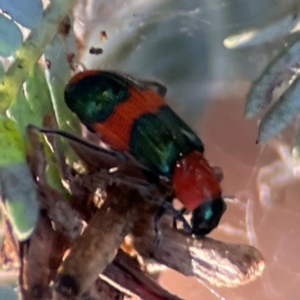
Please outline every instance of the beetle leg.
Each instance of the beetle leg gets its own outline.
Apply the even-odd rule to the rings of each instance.
[[[159,222],[164,212],[168,211],[173,215],[174,219],[178,220],[178,221],[182,222],[184,230],[189,233],[191,234],[192,233],[192,229],[191,227],[184,217],[181,211],[175,209],[171,203],[165,200],[158,199],[150,196],[148,196],[147,199],[149,199],[151,201],[157,202],[159,206],[165,210],[162,214],[161,211],[158,211],[159,213],[160,214],[156,213],[154,220],[156,220],[156,222]]]
[[[174,207],[172,211],[171,211],[174,216],[174,219],[179,221],[182,222],[184,230],[189,233],[191,234],[192,233],[192,229],[190,225],[186,220],[184,217],[182,212],[177,210]],[[173,207],[171,204],[170,205]]]
[[[173,219],[173,225],[172,223],[173,227],[173,228],[177,229],[177,220],[175,216]],[[183,215],[186,213],[187,209],[184,208],[180,210],[180,213]]]
[[[156,239],[154,248],[153,252],[156,253],[159,248],[162,241],[162,236],[161,231],[159,228],[159,222],[161,218],[166,211],[166,208],[160,206],[157,211],[155,215],[154,216],[154,230]]]

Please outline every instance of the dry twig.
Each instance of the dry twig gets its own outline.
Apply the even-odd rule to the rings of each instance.
[[[58,300],[75,299],[132,299],[137,296],[146,300],[180,299],[161,288],[145,271],[147,259],[152,257],[159,263],[164,264],[187,276],[194,276],[215,285],[233,287],[252,281],[261,274],[264,267],[264,261],[259,251],[251,246],[228,244],[205,237],[196,239],[171,227],[171,216],[167,214],[159,224],[159,244],[153,226],[153,218],[159,207],[157,203],[147,200],[143,191],[148,189],[148,194],[162,197],[169,192],[169,187],[163,183],[147,183],[148,178],[129,160],[125,159],[123,167],[127,176],[115,181],[113,177],[98,169],[101,165],[101,159],[96,161],[96,150],[84,151],[77,142],[75,151],[80,153],[81,159],[96,163],[97,169],[88,164],[86,173],[80,176],[69,177],[69,185],[72,192],[72,201],[67,203],[61,193],[48,186],[45,175],[46,160],[43,154],[43,145],[33,131],[28,131],[33,147],[29,157],[34,177],[39,179],[37,185],[40,200],[45,213],[41,213],[39,223],[29,243],[20,245],[22,266],[20,280],[24,299],[54,299]],[[87,201],[95,195],[97,187],[105,188],[107,195],[103,205],[98,210]],[[113,165],[114,155],[106,160],[105,171]],[[48,285],[54,279],[55,292],[52,296]],[[70,247],[70,252],[65,260],[61,263],[66,247]],[[82,218],[88,225],[81,236]],[[65,177],[68,172],[66,165],[60,166]],[[122,243],[127,255],[118,249]],[[130,243],[124,244],[125,236]],[[137,257],[129,258],[132,254]],[[58,162],[63,161],[58,157]],[[104,150],[104,155],[108,155]]]

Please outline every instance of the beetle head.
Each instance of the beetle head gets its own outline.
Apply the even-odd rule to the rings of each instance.
[[[186,209],[193,211],[191,223],[192,223],[193,233],[199,235],[205,235],[215,228],[218,224],[226,208],[226,205],[221,195],[221,189],[219,183],[219,179],[216,175],[213,168],[208,163],[201,152],[195,151],[182,157],[177,163],[174,169],[172,181],[175,193],[177,197]]]

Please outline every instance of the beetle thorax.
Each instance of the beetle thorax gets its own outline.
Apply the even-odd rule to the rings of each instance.
[[[172,181],[176,196],[182,203],[186,209],[191,210],[196,208],[204,202],[220,197],[221,191],[219,183],[212,169],[206,160],[203,156],[203,154],[197,151],[194,151],[182,157],[176,164],[174,169]]]

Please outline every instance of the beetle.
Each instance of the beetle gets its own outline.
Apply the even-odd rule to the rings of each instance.
[[[206,235],[217,226],[226,208],[219,182],[212,168],[204,157],[204,146],[201,140],[187,124],[169,107],[163,99],[166,93],[166,88],[161,84],[155,81],[148,81],[138,80],[130,76],[109,71],[95,70],[87,70],[73,76],[65,87],[64,96],[67,105],[70,109],[90,131],[94,133],[114,150],[129,152],[136,160],[158,176],[166,178],[171,182],[175,196],[183,205],[185,209],[192,211],[191,225],[193,234],[200,236]]]

